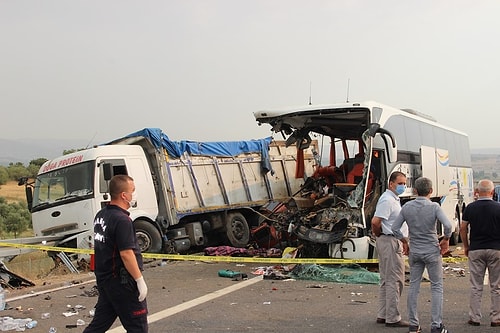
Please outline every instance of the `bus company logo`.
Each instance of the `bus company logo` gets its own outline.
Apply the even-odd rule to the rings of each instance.
[[[437,156],[439,164],[442,166],[448,166],[449,164],[449,156],[448,152],[441,152],[443,153],[437,152]]]
[[[67,166],[74,164],[79,163],[83,160],[83,155],[78,155],[73,157],[61,159],[61,160],[52,161],[48,164],[44,166],[40,172],[44,173],[59,168]]]

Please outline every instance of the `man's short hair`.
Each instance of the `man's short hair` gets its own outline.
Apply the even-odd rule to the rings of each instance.
[[[397,178],[397,177],[402,176],[406,178],[406,175],[403,173],[399,171],[394,171],[390,176],[389,181],[391,182],[395,182]]]
[[[422,196],[427,196],[432,190],[432,182],[429,178],[423,177],[419,177],[415,182],[414,186],[417,192],[417,195]]]
[[[133,178],[127,175],[119,174],[121,175],[116,175],[111,178],[109,185],[109,190],[111,197],[111,198],[115,198],[119,196],[121,192],[125,192],[128,188],[129,181],[133,181]]]

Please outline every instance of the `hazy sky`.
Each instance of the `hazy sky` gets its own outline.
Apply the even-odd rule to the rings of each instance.
[[[313,104],[337,103],[346,101],[349,80],[349,101],[373,100],[396,107],[413,109],[431,115],[439,121],[469,134],[472,148],[498,147],[500,70],[500,1],[462,0],[438,1],[274,0],[202,0],[156,1],[0,0],[0,108],[2,116],[0,138],[9,139],[32,138],[79,139],[96,145],[146,127],[160,127],[173,140],[187,139],[204,141],[253,139],[270,135],[269,126],[258,127],[253,115],[254,111],[308,104],[311,85]]]

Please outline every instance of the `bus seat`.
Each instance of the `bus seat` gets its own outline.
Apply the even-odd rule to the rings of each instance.
[[[348,184],[349,183],[358,184],[362,179],[363,175],[363,171],[364,165],[363,163],[357,163],[359,164],[355,164],[351,171],[348,173],[346,179]],[[373,172],[370,172],[369,175],[367,183],[367,194],[371,193],[373,186],[374,176]]]

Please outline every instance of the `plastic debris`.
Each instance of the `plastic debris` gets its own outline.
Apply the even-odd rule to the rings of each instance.
[[[327,282],[333,282],[353,284],[378,284],[380,281],[380,277],[379,273],[371,272],[358,265],[322,266],[324,265],[310,264],[306,265],[298,265],[290,274],[300,280],[311,280]]]

